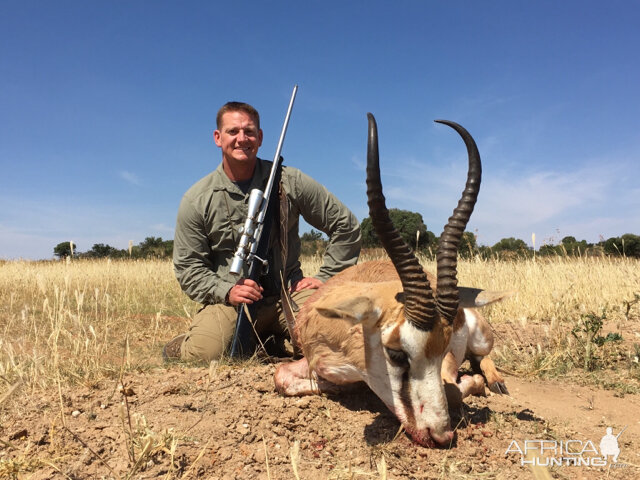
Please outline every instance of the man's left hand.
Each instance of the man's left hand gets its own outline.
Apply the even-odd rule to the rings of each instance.
[[[304,277],[293,285],[290,290],[291,293],[299,292],[299,291],[307,289],[316,289],[323,285],[322,281],[316,278],[312,277]]]

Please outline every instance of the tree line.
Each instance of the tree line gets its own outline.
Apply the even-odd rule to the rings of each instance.
[[[54,255],[60,259],[72,256],[75,258],[128,258],[136,259],[145,258],[171,258],[173,251],[173,240],[164,240],[160,237],[146,237],[143,241],[136,245],[130,244],[129,248],[125,249],[118,249],[107,244],[100,243],[94,244],[90,250],[81,253],[73,242],[61,242],[54,247]]]
[[[572,236],[566,236],[557,244],[544,244],[536,251],[523,240],[511,237],[502,239],[492,246],[478,245],[476,235],[465,230],[460,242],[459,255],[464,258],[476,257],[505,259],[526,258],[534,256],[622,256],[640,258],[640,236],[628,233],[618,237],[612,237],[594,244],[579,240]],[[160,237],[148,237],[140,244],[120,250],[105,244],[94,244],[90,250],[83,252],[72,251],[71,242],[62,242],[54,247],[54,254],[61,259],[70,256],[85,258],[171,258],[173,250],[173,240],[164,240]],[[413,250],[428,256],[435,256],[439,239],[434,233],[428,230],[421,214],[405,210],[389,209],[390,218],[404,240]],[[326,248],[327,240],[323,233],[313,230],[301,234],[301,255],[321,255]],[[363,248],[382,248],[372,225],[371,220],[368,216],[361,223]]]
[[[604,239],[597,243],[589,243],[585,240],[578,240],[572,236],[566,236],[557,244],[546,244],[541,246],[536,251],[523,240],[512,237],[502,239],[492,246],[478,245],[476,235],[466,230],[461,239],[459,249],[459,256],[468,258],[472,257],[508,259],[517,258],[528,258],[535,255],[544,256],[622,256],[640,258],[640,236],[628,233],[621,236]],[[435,256],[439,239],[434,233],[428,230],[421,214],[405,210],[389,209],[389,216],[405,241],[409,245],[416,251],[431,256]],[[364,248],[376,248],[381,246],[371,224],[371,220],[368,216],[362,221],[361,226]]]
[[[523,240],[512,237],[502,239],[492,246],[478,245],[476,235],[466,230],[461,239],[459,247],[459,255],[464,258],[472,257],[509,259],[514,258],[528,258],[535,255],[544,256],[622,256],[640,258],[640,236],[628,233],[618,237],[614,237],[595,243],[589,243],[585,240],[578,240],[572,236],[566,236],[557,244],[544,244],[536,251]],[[411,246],[414,250],[429,256],[435,256],[439,239],[434,233],[428,230],[421,214],[405,210],[395,209],[389,209],[389,216],[406,243]],[[361,228],[364,248],[377,248],[381,246],[369,217],[361,222]]]

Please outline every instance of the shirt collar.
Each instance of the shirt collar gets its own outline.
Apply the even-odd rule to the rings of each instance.
[[[250,190],[255,188],[260,189],[264,189],[265,186],[270,173],[272,162],[258,158],[252,179],[251,178]],[[213,173],[215,181],[214,184],[214,190],[223,190],[239,194],[242,194],[242,192],[235,183],[231,181],[224,171],[222,162],[221,162]]]

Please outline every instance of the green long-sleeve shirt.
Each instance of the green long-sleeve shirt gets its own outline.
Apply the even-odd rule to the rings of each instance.
[[[173,260],[176,277],[184,292],[192,299],[203,304],[223,303],[227,293],[237,280],[229,271],[240,237],[239,229],[246,221],[248,194],[243,193],[237,185],[228,178],[221,165],[194,185],[184,194],[179,208],[176,225]],[[309,225],[328,235],[329,241],[320,270],[316,278],[325,281],[343,269],[356,263],[361,247],[360,229],[357,219],[341,202],[322,185],[295,168],[283,166],[281,180],[289,202],[288,226],[287,283],[291,284],[303,277],[299,259],[301,245],[298,233],[300,214]],[[258,159],[248,192],[253,188],[264,189],[270,172],[272,162]],[[275,272],[281,271],[280,254],[272,256],[275,264],[269,267]]]

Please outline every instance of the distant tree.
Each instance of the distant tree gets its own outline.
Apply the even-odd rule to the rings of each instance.
[[[624,243],[624,251],[626,256],[640,258],[640,236],[628,233],[621,236]]]
[[[547,244],[540,247],[538,254],[542,256],[549,256],[553,255],[560,256],[583,256],[587,255],[591,256],[598,255],[602,255],[602,248],[586,242],[586,240],[582,240],[578,241],[574,236],[566,236],[561,240],[560,244],[556,245]]]
[[[561,253],[559,250],[559,246],[549,244],[545,244],[540,247],[538,251],[538,254],[543,256],[547,256],[560,255]]]
[[[640,236],[628,233],[623,235],[620,237],[614,237],[607,239],[604,243],[604,250],[606,254],[617,256],[622,255],[629,257],[633,257],[640,258]]]
[[[371,219],[370,217],[365,217],[362,221],[360,226],[362,239],[362,246],[366,248],[372,248],[380,246],[380,242],[374,230]]]
[[[164,256],[163,241],[161,237],[146,237],[143,242],[139,244],[141,256],[145,258],[152,257],[160,257]]]
[[[585,240],[577,241],[575,237],[571,236],[566,236],[561,240],[561,244],[567,254],[573,256],[580,256],[586,254],[586,253],[590,246]]]
[[[153,258],[162,258],[171,257],[173,252],[173,240],[164,241],[161,237],[146,237],[144,241],[140,243],[137,247],[133,247],[132,252],[132,257]]]
[[[438,237],[431,231],[427,230],[426,235],[423,240],[421,234],[421,239],[419,243],[419,248],[430,248],[435,253],[439,241],[439,237]]]
[[[327,240],[323,236],[322,232],[312,229],[308,232],[304,232],[300,237],[301,245],[301,255],[315,255],[324,253],[327,244]]]
[[[174,255],[173,254],[174,240],[166,240],[163,242],[164,252],[164,256],[170,258]]]
[[[312,229],[308,232],[303,233],[300,239],[303,242],[312,242],[320,240],[322,240],[323,236],[322,232],[317,231],[313,229]]]
[[[56,245],[53,250],[55,256],[61,259],[71,256],[73,254],[72,249],[72,244],[75,251],[76,245],[71,242],[67,241],[68,242],[62,242]]]
[[[370,248],[379,247],[380,243],[378,238],[373,228],[370,217],[367,217],[362,220],[360,226],[362,241],[362,246],[365,248]]]
[[[462,236],[460,242],[458,251],[460,256],[464,258],[469,258],[476,254],[478,251],[476,235],[469,231],[465,231]]]
[[[87,251],[83,256],[91,258],[104,258],[108,257],[113,258],[119,258],[124,256],[125,252],[124,250],[120,250],[107,244],[100,243],[93,245],[91,250]]]
[[[620,237],[612,237],[603,242],[603,246],[605,253],[609,255],[615,256],[622,255],[624,249]]]
[[[503,238],[490,249],[495,253],[497,253],[500,258],[505,258],[505,259],[517,257],[526,257],[531,254],[531,250],[523,240],[512,237],[507,238]]]
[[[403,239],[412,249],[416,249],[416,243],[419,250],[434,244],[436,239],[433,233],[428,231],[421,214],[405,210],[395,209],[389,209],[389,216],[391,220]],[[382,246],[374,230],[370,217],[366,217],[361,223],[361,230],[363,247],[368,248],[373,248]]]

